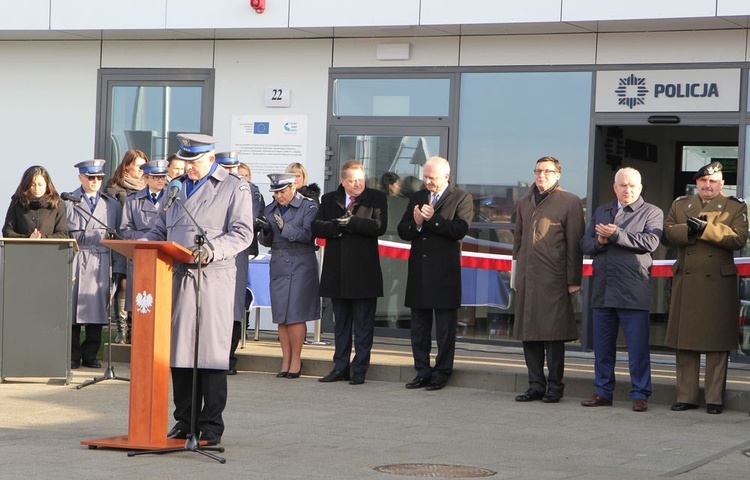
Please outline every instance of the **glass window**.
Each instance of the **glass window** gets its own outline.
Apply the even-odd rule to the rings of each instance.
[[[396,79],[364,79],[347,78],[334,80],[333,97],[333,116],[385,116],[398,117],[421,116],[449,116],[450,84],[450,79],[446,78]]]
[[[509,223],[515,204],[533,183],[533,172],[535,161],[542,156],[555,156],[562,164],[561,186],[583,198],[586,194],[589,140],[591,116],[592,76],[591,72],[533,72],[529,73],[464,73],[461,77],[457,178],[458,185],[474,194],[477,208],[476,221],[492,223]]]

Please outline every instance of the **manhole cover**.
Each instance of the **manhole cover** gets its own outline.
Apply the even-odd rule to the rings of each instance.
[[[497,472],[481,468],[457,465],[437,464],[427,464],[413,463],[411,464],[397,464],[380,466],[373,469],[379,472],[405,476],[432,478],[473,478],[495,476]]]

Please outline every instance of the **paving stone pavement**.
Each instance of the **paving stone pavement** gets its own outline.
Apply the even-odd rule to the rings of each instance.
[[[191,452],[130,457],[122,450],[91,449],[80,444],[80,440],[126,434],[128,416],[128,383],[110,380],[77,391],[75,386],[102,372],[85,368],[75,371],[69,386],[44,379],[21,379],[0,384],[0,479],[101,479],[230,478],[275,479],[382,479],[415,478],[376,472],[375,466],[409,463],[461,465],[493,470],[497,479],[748,479],[750,459],[740,453],[743,448],[750,448],[750,417],[746,411],[727,411],[721,415],[707,415],[703,409],[684,412],[670,412],[668,405],[652,404],[646,413],[633,413],[626,402],[616,402],[615,407],[585,408],[579,405],[581,397],[566,396],[560,404],[516,403],[512,391],[450,386],[438,392],[406,390],[401,382],[369,380],[364,385],[352,386],[347,383],[321,384],[314,375],[294,380],[278,379],[266,372],[242,372],[229,378],[229,401],[225,414],[226,430],[222,442],[226,465]],[[129,375],[127,363],[115,363],[118,375]]]

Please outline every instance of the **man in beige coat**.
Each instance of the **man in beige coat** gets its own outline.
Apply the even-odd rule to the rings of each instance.
[[[674,274],[666,345],[676,349],[677,401],[670,407],[674,412],[698,408],[700,356],[702,352],[706,354],[705,383],[705,399],[709,415],[722,413],[728,353],[737,346],[737,323],[739,308],[737,269],[733,261],[733,252],[743,247],[748,239],[747,208],[743,200],[722,195],[723,181],[721,163],[715,162],[701,168],[694,176],[699,194],[679,197],[673,203],[665,221],[663,243],[678,248],[678,258],[673,268]]]
[[[562,398],[565,349],[564,342],[578,339],[578,332],[571,299],[571,295],[580,290],[583,255],[579,244],[586,228],[580,199],[575,195],[560,188],[558,184],[561,174],[561,164],[555,157],[541,157],[534,167],[535,182],[530,193],[519,201],[516,214],[513,255],[516,265],[512,287],[516,289],[514,330],[516,338],[522,341],[529,378],[529,387],[525,393],[516,397],[516,401],[525,402],[542,399],[545,403],[556,403]],[[545,357],[549,373],[547,378],[544,373]]]

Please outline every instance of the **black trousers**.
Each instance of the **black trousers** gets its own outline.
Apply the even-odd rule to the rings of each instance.
[[[377,298],[357,299],[350,299],[332,298],[332,306],[335,317],[335,336],[334,369],[347,372],[351,371],[355,374],[366,374],[369,366],[374,335],[374,329]],[[352,345],[352,334],[354,338],[355,353],[354,358],[350,361]]]
[[[554,396],[563,396],[564,384],[562,381],[564,372],[565,346],[563,341],[524,341],[523,344],[524,355],[528,371],[529,383],[529,387],[539,392]],[[545,355],[549,374],[547,378],[544,373]]]
[[[195,398],[197,415],[196,424],[196,433],[210,431],[219,435],[223,435],[224,427],[222,414],[227,402],[227,370],[199,369],[197,373],[197,385]],[[189,432],[190,426],[192,382],[193,368],[171,368],[173,388],[173,397],[175,406],[174,417],[181,429]]]
[[[446,381],[452,373],[455,353],[456,334],[458,315],[458,309],[421,309],[411,308],[411,342],[415,366],[418,376],[425,378],[437,378]],[[430,367],[431,338],[433,319],[435,327],[438,352],[434,367]]]
[[[102,338],[102,324],[72,324],[71,351],[71,361],[96,361]],[[82,343],[80,340],[82,326],[85,326],[85,338]]]
[[[237,360],[236,351],[238,347],[242,332],[242,322],[236,321],[233,324],[231,343],[230,349],[229,362],[229,371],[236,370]]]

